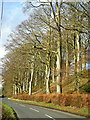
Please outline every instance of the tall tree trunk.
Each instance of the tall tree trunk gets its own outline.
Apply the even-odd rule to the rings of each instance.
[[[20,90],[18,85],[17,88],[17,94],[20,94]]]
[[[22,94],[22,86],[20,86],[20,94]]]
[[[29,84],[29,95],[33,94],[32,93],[32,81],[30,81]]]
[[[67,33],[66,45],[66,75],[67,79],[69,75],[69,54],[68,41],[68,35]]]
[[[35,81],[34,86],[37,86],[37,70],[35,76]]]
[[[77,72],[77,63],[76,50],[76,36],[74,32],[74,38],[73,42],[74,54],[74,73],[76,76]]]
[[[57,93],[62,93],[62,44],[61,37],[61,33],[59,33],[59,40],[57,42],[57,62],[56,63],[57,67],[56,65],[57,69],[56,67],[57,71]]]
[[[75,89],[77,92],[77,80],[78,82],[77,73],[77,60],[76,47],[76,34],[74,33],[73,48],[74,48],[74,74],[76,78],[74,82],[75,84]]]
[[[77,49],[77,73],[76,78],[77,76],[76,81],[76,88],[77,92],[79,92],[80,80],[78,73],[80,72],[80,40],[79,33],[76,33],[76,37]]]
[[[54,62],[52,60],[52,74],[51,72],[52,76],[52,82],[55,83],[55,77],[54,68],[55,70],[54,66]]]
[[[55,11],[52,3],[51,1],[50,4],[50,5],[52,9],[53,17],[54,20],[58,29],[58,34],[57,47],[57,53],[56,57],[57,57],[56,65],[57,77],[56,76],[57,84],[57,93],[62,93],[62,44],[61,31],[61,26],[60,28],[61,22],[61,18],[60,13],[62,2],[60,4],[60,1],[56,0],[56,9]]]
[[[56,80],[57,78],[57,93],[60,93],[60,76],[61,78],[60,73],[60,43],[59,42],[61,41],[58,41],[57,44],[57,57],[56,66],[57,76]]]
[[[17,87],[15,83],[14,90],[15,88],[14,92],[15,90],[15,95],[17,95]]]
[[[23,81],[23,89],[22,87],[23,90],[23,94],[25,91],[25,81]]]
[[[79,33],[74,33],[74,72],[76,77],[75,84],[75,89],[78,93],[79,92],[80,80],[78,73],[79,73],[80,69],[80,40]],[[77,50],[76,48],[77,46]]]
[[[54,77],[54,65],[53,54],[50,54],[50,77],[49,77],[51,81],[52,78],[52,83],[54,83],[55,82]],[[52,44],[54,39],[54,35],[53,30],[51,27],[49,27],[50,31],[50,38],[49,43],[49,47],[52,51],[53,47]],[[52,23],[51,19],[52,15],[52,11],[51,13],[50,22],[50,26]]]
[[[84,70],[86,70],[86,48],[84,51],[84,61],[83,66],[84,64]]]
[[[58,30],[58,34],[57,47],[57,63],[56,61],[57,65],[56,63],[57,67],[57,93],[62,93],[62,42],[61,33],[61,29],[60,24],[61,26],[61,19],[60,12],[61,8],[60,10],[61,6],[61,2],[59,6],[59,2],[56,2],[57,13],[58,17],[57,20]]]
[[[79,33],[77,33],[76,36],[77,49],[77,74],[80,70],[80,38],[79,40],[80,36],[79,38]]]
[[[27,70],[26,81],[26,90],[25,88],[26,92],[28,92],[29,80],[29,70]]]
[[[15,93],[15,88],[13,84],[13,96]]]
[[[46,60],[47,58],[46,69],[46,94],[49,94],[50,92],[50,55],[47,50]]]
[[[50,69],[46,64],[46,94],[49,94],[50,92],[50,84],[49,86],[50,82],[49,79],[50,73]]]
[[[29,83],[29,95],[31,95],[32,94],[32,80],[33,80],[33,73],[34,73],[34,63],[33,62],[31,63],[31,78]],[[32,60],[33,61],[33,60]]]

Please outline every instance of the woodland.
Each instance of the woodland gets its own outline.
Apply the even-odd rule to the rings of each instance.
[[[3,64],[3,73],[2,73],[4,85],[3,83],[3,94],[8,96],[11,95],[26,94],[30,95],[40,93],[49,94],[54,92],[55,93],[78,93],[89,92],[90,90],[90,84],[89,77],[90,79],[89,72],[88,74],[90,68],[88,67],[89,63],[90,46],[89,48],[90,38],[90,32],[89,34],[90,26],[90,10],[89,6],[90,2],[66,2],[62,1],[60,2],[56,0],[53,2],[24,2],[23,13],[28,14],[28,18],[16,27],[16,29],[12,31],[8,38],[8,44],[4,47],[6,47],[7,53],[3,59],[2,58]]]

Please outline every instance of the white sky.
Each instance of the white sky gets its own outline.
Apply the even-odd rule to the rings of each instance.
[[[0,58],[5,57],[3,56],[7,53],[6,52],[4,47],[0,47]]]

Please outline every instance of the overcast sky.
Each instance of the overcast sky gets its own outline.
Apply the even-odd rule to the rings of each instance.
[[[9,36],[10,32],[16,28],[16,26],[26,19],[27,19],[27,17],[23,12],[22,10],[23,4],[22,2],[4,2],[3,14],[2,29],[1,35],[0,46],[0,58],[2,58],[5,54],[5,50],[4,45],[7,44],[8,34]],[[1,2],[0,5],[1,7]],[[1,64],[1,60],[0,62]]]

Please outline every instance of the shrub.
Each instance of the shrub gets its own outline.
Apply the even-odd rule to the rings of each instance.
[[[86,107],[90,106],[90,95],[86,94],[78,94],[80,93],[76,94],[64,94],[66,93],[58,94],[54,93],[49,95],[43,94],[30,95],[26,94],[12,96],[15,98],[23,100],[27,100],[39,102],[54,103],[52,104],[63,106],[69,106],[82,107]]]
[[[51,97],[51,102],[56,105],[60,105],[60,94],[59,94],[54,93],[50,95]]]
[[[90,95],[86,94],[82,94],[82,107],[89,107],[90,105]]]
[[[71,106],[82,107],[82,98],[80,94],[74,94],[70,95],[72,96],[71,105],[70,103]]]
[[[29,100],[30,99],[30,95],[26,94],[22,94],[21,99],[25,100]]]
[[[35,95],[35,101],[38,102],[43,102],[43,94],[39,94]]]
[[[60,106],[70,106],[72,98],[71,94],[60,94]]]
[[[43,97],[43,101],[47,103],[51,103],[51,99],[50,95],[48,95],[44,94]]]
[[[27,100],[34,101],[35,101],[35,95],[29,95],[29,99]]]

